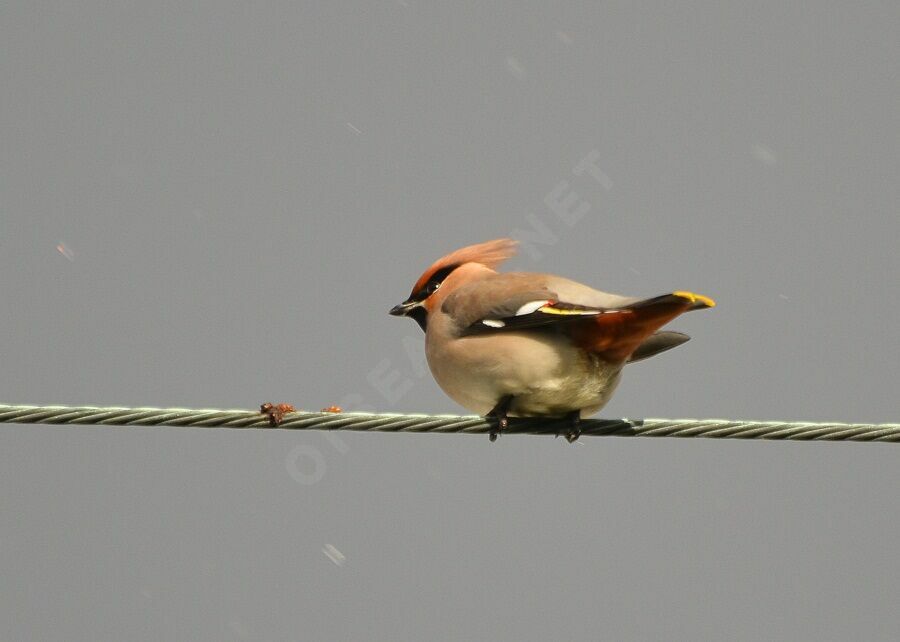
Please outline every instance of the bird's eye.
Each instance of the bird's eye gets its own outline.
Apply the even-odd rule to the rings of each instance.
[[[441,286],[443,282],[458,265],[451,265],[440,269],[429,275],[428,279],[423,286],[419,286],[417,281],[416,286],[410,298],[419,302],[423,301],[437,291]]]

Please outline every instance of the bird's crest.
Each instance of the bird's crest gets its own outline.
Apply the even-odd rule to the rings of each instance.
[[[414,292],[424,286],[436,273],[449,268],[454,268],[466,263],[477,263],[493,269],[516,254],[518,242],[509,238],[501,238],[461,248],[454,251],[439,259],[424,272],[413,288]]]

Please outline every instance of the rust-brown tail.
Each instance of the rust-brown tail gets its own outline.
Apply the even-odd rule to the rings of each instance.
[[[716,303],[707,297],[687,292],[679,291],[638,302],[622,308],[616,312],[608,312],[581,323],[573,334],[577,343],[582,347],[613,363],[626,361],[641,343],[669,321],[687,311],[714,307]]]

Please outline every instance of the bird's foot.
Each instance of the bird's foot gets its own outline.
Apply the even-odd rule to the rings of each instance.
[[[285,413],[296,411],[294,406],[290,404],[274,404],[267,402],[260,405],[260,413],[268,417],[270,426],[277,427],[283,420]]]
[[[492,426],[489,435],[490,442],[495,442],[502,431],[508,428],[509,422],[507,414],[513,400],[513,395],[507,395],[502,398],[486,416],[495,418],[497,421],[496,427]]]
[[[508,428],[508,418],[504,416],[505,417],[498,417],[496,429],[492,429],[489,434],[489,438],[490,442],[495,442],[501,433]]]
[[[581,434],[581,419],[580,410],[576,410],[569,414],[567,418],[568,418],[571,424],[566,436],[566,438],[569,443],[573,443],[578,440]]]

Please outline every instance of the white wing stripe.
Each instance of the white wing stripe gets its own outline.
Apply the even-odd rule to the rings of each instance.
[[[516,311],[515,316],[521,316],[531,314],[533,313],[545,305],[549,304],[551,302],[547,300],[541,300],[537,301],[532,301],[524,304]]]

